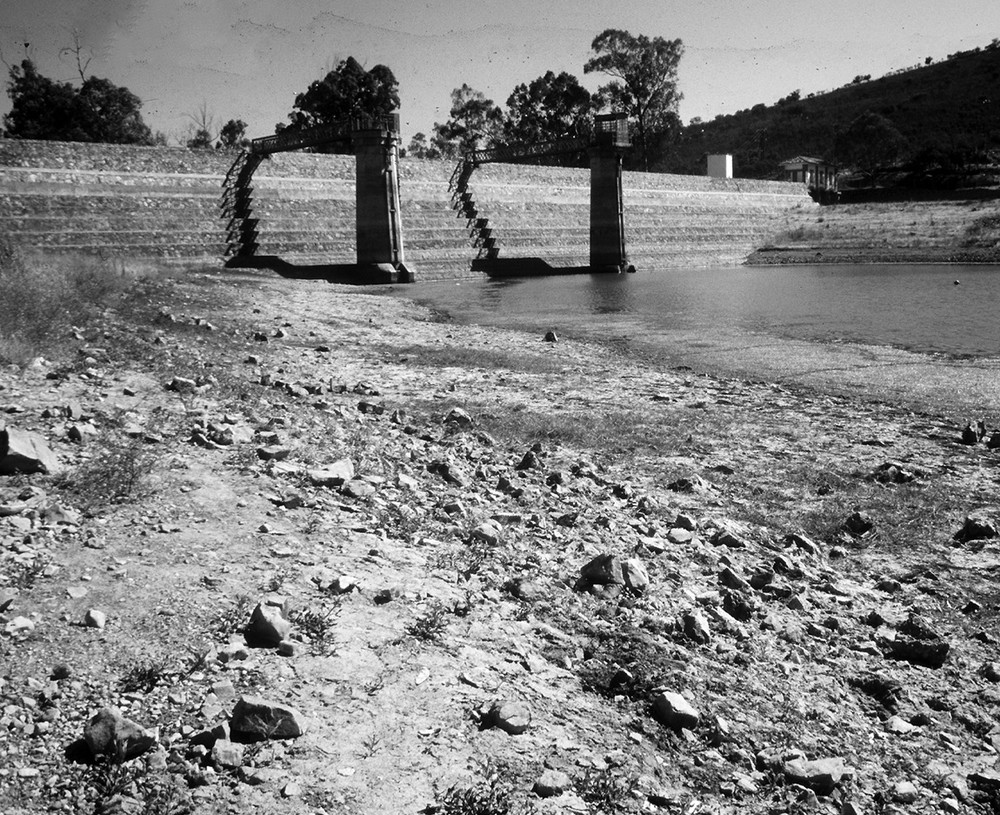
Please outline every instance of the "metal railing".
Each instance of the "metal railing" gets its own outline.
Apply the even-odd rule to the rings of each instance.
[[[252,154],[261,155],[298,149],[349,140],[352,133],[360,131],[377,130],[399,133],[399,114],[393,113],[369,117],[354,117],[331,123],[293,131],[287,129],[275,135],[253,139],[249,149]]]
[[[568,153],[587,149],[591,143],[590,136],[582,136],[549,141],[508,145],[500,145],[471,152],[465,155],[465,160],[475,165],[493,162],[514,162],[525,159]]]

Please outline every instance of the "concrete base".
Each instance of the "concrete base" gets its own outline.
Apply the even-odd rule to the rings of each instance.
[[[499,258],[495,259],[477,259],[472,261],[471,270],[482,272],[492,278],[518,278],[588,274],[617,274],[625,272],[635,272],[635,267],[629,264],[623,268],[615,266],[566,266],[556,267],[541,258]]]
[[[316,264],[300,265],[290,263],[276,256],[255,255],[229,258],[225,264],[226,268],[243,268],[266,269],[273,271],[283,277],[291,279],[322,279],[332,283],[356,285],[372,285],[415,282],[414,270],[401,263],[398,269],[390,264]]]

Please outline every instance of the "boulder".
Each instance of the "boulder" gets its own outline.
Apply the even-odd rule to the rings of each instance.
[[[122,715],[115,707],[105,707],[92,717],[84,727],[84,739],[93,756],[107,755],[118,761],[128,761],[148,751],[156,742],[156,734],[145,729]]]
[[[305,721],[301,714],[292,707],[253,696],[242,696],[236,704],[229,724],[233,740],[254,742],[259,740],[295,738],[304,734],[306,728]]]
[[[285,617],[281,606],[265,602],[261,602],[255,607],[244,633],[247,641],[251,646],[268,647],[275,647],[291,633],[292,625]]]
[[[654,717],[666,726],[676,730],[685,729],[692,730],[698,726],[700,719],[700,713],[680,694],[667,691],[663,691],[654,696],[652,704]]]
[[[542,798],[554,797],[560,795],[564,792],[572,787],[572,781],[566,773],[558,770],[551,769],[547,769],[538,777],[533,786],[533,790],[536,795]]]
[[[851,778],[854,773],[844,762],[841,757],[812,760],[794,759],[784,762],[783,769],[787,781],[811,789],[819,795],[829,795],[842,781]]]
[[[1000,534],[995,521],[991,518],[980,515],[966,516],[963,527],[954,534],[953,539],[960,543],[997,538]]]
[[[4,426],[0,431],[0,475],[45,473],[52,474],[58,471],[59,467],[58,459],[44,441],[36,434]]]
[[[490,709],[486,721],[488,725],[499,728],[511,735],[520,735],[527,731],[531,723],[531,711],[527,703],[518,701],[495,702]]]
[[[355,473],[353,462],[349,459],[342,459],[319,468],[307,470],[307,475],[313,486],[324,487],[338,487],[354,479]]]

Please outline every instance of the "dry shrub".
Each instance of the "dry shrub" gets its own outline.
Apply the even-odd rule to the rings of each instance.
[[[125,287],[126,279],[123,269],[112,262],[91,257],[45,260],[30,258],[6,237],[0,236],[0,361],[22,364],[32,357],[44,353],[57,356],[61,341],[68,336],[71,326],[84,324]]]

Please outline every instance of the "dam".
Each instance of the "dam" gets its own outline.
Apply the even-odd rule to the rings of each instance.
[[[56,253],[82,253],[185,267],[222,266],[227,232],[218,207],[221,187],[234,155],[223,151],[0,139],[0,232],[27,249]],[[624,171],[622,179],[625,232],[630,262],[642,268],[698,267],[739,264],[764,242],[790,210],[816,210],[803,184],[745,179],[729,179]],[[351,156],[307,153],[280,153],[266,158],[254,175],[254,212],[260,216],[258,252],[296,264],[353,263],[357,255],[355,159]],[[589,262],[590,170],[581,168],[492,163],[478,168],[473,183],[479,213],[488,218],[505,258],[540,258],[555,266],[586,266]],[[398,161],[400,210],[406,257],[419,271],[419,280],[481,277],[472,267],[478,251],[471,246],[465,220],[455,216],[449,188],[455,161],[402,158]]]

